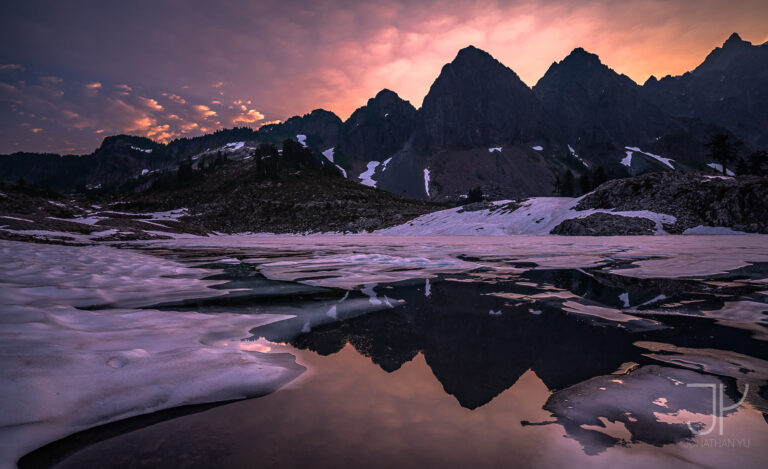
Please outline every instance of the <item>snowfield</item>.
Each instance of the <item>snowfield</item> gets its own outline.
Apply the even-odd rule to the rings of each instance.
[[[578,211],[574,209],[580,199],[560,197],[537,197],[526,200],[514,211],[505,210],[500,208],[510,201],[493,202],[499,208],[467,211],[462,207],[454,208],[424,215],[404,224],[377,231],[377,234],[418,236],[431,235],[489,235],[493,236],[514,235],[548,235],[550,231],[566,219],[582,218],[594,213],[609,213],[629,217],[638,217],[650,219],[656,224],[656,234],[666,234],[661,225],[676,222],[675,216],[647,211],[614,211],[602,209],[593,209]]]

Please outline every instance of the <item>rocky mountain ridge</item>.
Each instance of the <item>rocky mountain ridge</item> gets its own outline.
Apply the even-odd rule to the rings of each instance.
[[[17,154],[0,157],[0,180],[34,183],[64,191],[119,187],[141,176],[175,168],[184,160],[204,161],[221,153],[231,159],[248,160],[260,143],[280,146],[288,139],[297,141],[334,165],[350,179],[408,197],[449,202],[460,201],[471,189],[480,188],[490,198],[552,195],[555,178],[568,170],[577,177],[588,177],[601,165],[610,179],[656,171],[697,170],[712,164],[703,145],[715,134],[727,134],[746,143],[744,153],[768,143],[768,92],[763,85],[768,79],[768,47],[755,46],[733,35],[696,69],[680,77],[651,78],[642,87],[603,64],[597,56],[579,48],[552,66],[532,90],[511,70],[483,51],[469,45],[441,70],[419,110],[390,90],[383,90],[344,121],[331,112],[320,109],[254,130],[249,128],[224,129],[213,134],[176,140],[164,145],[139,137],[122,136],[108,137],[93,154],[80,157],[70,156]],[[136,191],[142,184],[130,184]]]

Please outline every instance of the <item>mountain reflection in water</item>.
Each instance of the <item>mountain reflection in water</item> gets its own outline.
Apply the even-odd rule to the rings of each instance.
[[[427,297],[425,284],[412,282],[375,288],[381,296],[405,300],[404,305],[324,325],[294,336],[278,322],[252,330],[253,335],[275,342],[289,341],[294,347],[328,355],[341,351],[347,344],[389,373],[396,370],[420,353],[446,392],[464,408],[475,409],[486,404],[514,384],[529,369],[554,393],[544,406],[572,437],[581,442],[590,455],[625,441],[583,426],[603,426],[600,416],[614,422],[623,422],[631,435],[630,441],[660,445],[674,443],[694,436],[685,423],[659,421],[654,413],[677,414],[680,410],[705,415],[713,413],[710,388],[689,388],[678,383],[724,383],[726,387],[725,406],[740,399],[735,380],[665,367],[646,357],[648,351],[633,344],[639,341],[664,342],[701,350],[719,347],[761,359],[768,358],[765,343],[752,338],[749,331],[720,326],[714,320],[681,316],[653,316],[659,323],[654,327],[636,327],[597,318],[561,312],[563,299],[551,294],[563,289],[605,307],[613,306],[627,290],[631,299],[641,303],[667,292],[671,301],[696,298],[699,302],[721,307],[727,293],[744,296],[757,290],[744,285],[720,290],[716,298],[697,282],[669,280],[617,287],[615,276],[602,278],[577,270],[528,271],[523,285],[513,280],[479,283],[456,279],[431,280]],[[581,398],[578,413],[563,403]],[[614,389],[602,393],[603,381]],[[652,402],[665,399],[664,408]],[[612,395],[605,403],[599,395]],[[765,380],[764,375],[755,377],[757,382]]]

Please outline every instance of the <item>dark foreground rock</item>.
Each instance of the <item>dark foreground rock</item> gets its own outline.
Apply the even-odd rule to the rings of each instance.
[[[574,236],[618,236],[641,235],[653,235],[655,232],[655,223],[651,220],[646,218],[630,217],[605,213],[595,213],[585,217],[570,219],[564,221],[551,230],[550,234]]]
[[[671,234],[679,234],[687,229],[702,225],[728,227],[738,231],[754,233],[768,233],[768,177],[751,176],[727,177],[704,173],[687,173],[665,172],[648,174],[632,178],[609,181],[581,200],[577,206],[576,210],[599,209],[613,209],[622,211],[646,210],[676,216],[676,223],[663,226]]]

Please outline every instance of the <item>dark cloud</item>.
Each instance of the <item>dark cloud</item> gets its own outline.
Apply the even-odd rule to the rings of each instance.
[[[114,2],[72,0],[15,2],[5,5],[0,32],[0,153],[23,150],[88,152],[97,145],[104,134],[129,131],[162,140],[209,131],[222,126],[252,125],[324,107],[344,117],[383,87],[393,89],[418,106],[443,64],[451,60],[458,49],[471,43],[492,53],[532,85],[551,63],[579,45],[599,54],[607,64],[639,81],[651,74],[680,73],[691,68],[733,31],[739,31],[746,40],[767,41],[768,2],[764,0],[716,0],[642,1],[590,0],[468,2],[431,0],[420,2],[397,0],[382,2],[339,0],[297,1],[230,1],[224,2],[173,0]]]

